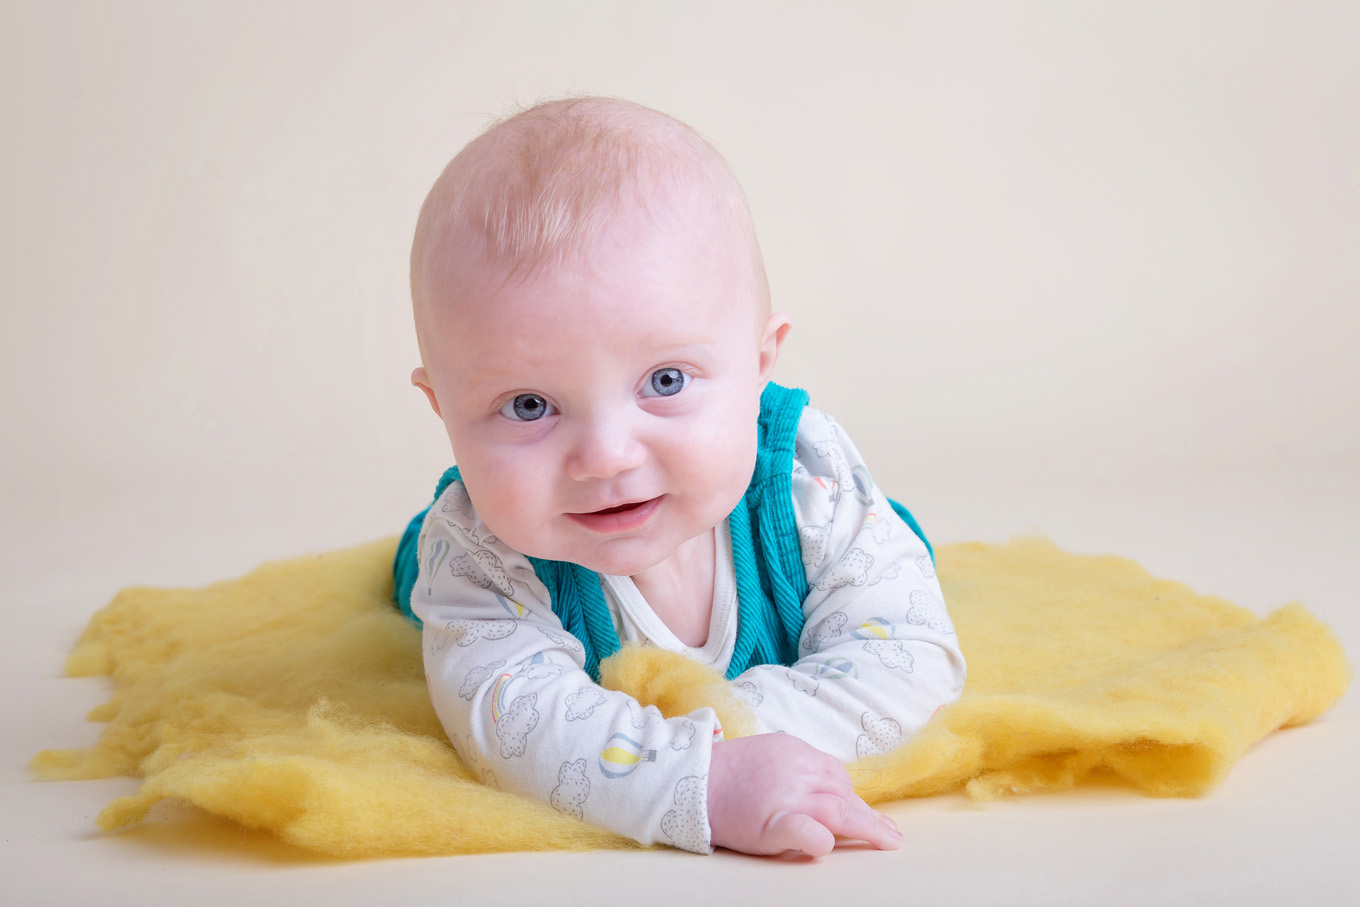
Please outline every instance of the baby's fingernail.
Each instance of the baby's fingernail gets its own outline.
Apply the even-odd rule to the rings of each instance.
[[[888,816],[881,816],[883,822],[893,834],[893,835],[901,839],[902,835],[896,823]]]

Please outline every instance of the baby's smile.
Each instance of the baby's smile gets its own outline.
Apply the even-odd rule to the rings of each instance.
[[[583,527],[593,531],[606,534],[632,531],[642,527],[663,501],[665,494],[648,500],[625,503],[590,512],[568,513],[569,517]]]

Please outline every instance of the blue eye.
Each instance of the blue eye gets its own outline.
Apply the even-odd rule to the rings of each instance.
[[[534,421],[557,411],[544,398],[537,394],[525,393],[517,396],[501,408],[500,413],[507,418],[516,421]]]
[[[671,396],[680,392],[689,382],[689,376],[679,369],[669,367],[656,370],[651,375],[647,386],[644,390],[644,396]]]

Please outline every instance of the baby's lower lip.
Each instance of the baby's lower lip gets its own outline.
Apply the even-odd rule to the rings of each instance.
[[[592,512],[566,514],[573,520],[587,529],[602,533],[615,533],[629,531],[638,528],[644,524],[655,510],[664,496],[659,496],[649,500],[616,506]]]

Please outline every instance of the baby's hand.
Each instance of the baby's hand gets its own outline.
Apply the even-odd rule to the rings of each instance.
[[[867,841],[879,849],[896,849],[903,839],[892,820],[872,810],[854,791],[847,771],[839,761],[798,738],[785,734],[765,734],[717,743],[713,746],[708,786],[708,812],[713,844],[752,854],[774,854],[794,849],[815,856],[825,855],[835,847],[834,834]]]

